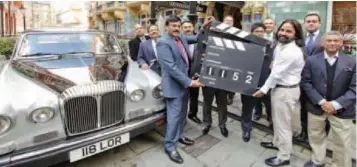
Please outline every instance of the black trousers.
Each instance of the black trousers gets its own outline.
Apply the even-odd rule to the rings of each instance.
[[[271,101],[270,94],[268,94],[266,95],[265,96],[261,98],[257,98],[257,102],[255,107],[255,111],[256,113],[254,114],[258,114],[261,115],[262,113],[262,104],[263,102],[266,109],[267,118],[268,122],[272,122],[271,113]]]
[[[211,125],[212,123],[212,113],[211,115],[212,109],[212,103],[215,96],[217,104],[219,119],[219,127],[223,128],[224,127],[225,127],[227,120],[227,91],[210,87],[204,87],[202,88],[203,92],[204,101],[203,112],[203,121],[204,125]]]
[[[243,95],[242,93],[241,97],[242,107],[242,119],[241,123],[242,131],[245,132],[250,132],[252,129],[252,118],[253,110],[256,105],[258,101],[258,99],[252,96]]]
[[[189,115],[192,115],[197,116],[198,108],[198,102],[199,92],[199,88],[195,88],[191,87],[189,90],[190,95],[188,96],[190,96],[189,100],[190,98],[189,109]]]

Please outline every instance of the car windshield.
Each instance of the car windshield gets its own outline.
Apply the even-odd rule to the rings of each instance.
[[[29,34],[24,37],[20,46],[19,53],[18,55],[25,57],[37,56],[56,55],[64,54],[89,53],[97,54],[114,53],[122,53],[122,50],[115,39],[114,35],[107,33],[89,33],[53,33],[49,34],[45,33],[41,34]]]

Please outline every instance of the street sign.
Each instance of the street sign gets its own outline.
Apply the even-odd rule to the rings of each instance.
[[[257,37],[233,27],[230,27],[224,24],[218,24],[213,27],[217,30],[215,31],[206,31],[205,34],[207,39],[200,43],[205,43],[204,51],[205,55],[200,61],[202,62],[199,74],[200,80],[205,86],[217,88],[233,92],[237,92],[242,94],[251,95],[255,92],[257,88],[265,53],[265,47],[268,42],[267,40]],[[197,59],[196,64],[197,66]]]

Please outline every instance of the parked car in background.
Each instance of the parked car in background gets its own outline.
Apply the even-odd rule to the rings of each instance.
[[[165,105],[162,97],[161,84],[161,78],[153,71],[139,69],[136,62],[131,61],[129,57],[118,44],[118,40],[113,33],[98,31],[27,31],[19,36],[13,54],[0,73],[0,166],[16,166],[25,164],[31,166],[46,166],[68,160],[72,162],[85,158],[129,142],[132,137],[150,130],[162,124],[165,119]]]

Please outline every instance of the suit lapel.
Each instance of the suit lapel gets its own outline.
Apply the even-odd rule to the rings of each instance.
[[[154,50],[152,43],[152,42],[151,38],[149,41],[148,39],[147,45],[149,53],[152,53],[153,58],[156,58]]]
[[[333,81],[334,81],[338,78],[339,74],[343,71],[346,66],[347,66],[348,62],[345,58],[345,57],[340,51],[337,63],[335,72]]]
[[[313,46],[309,54],[307,55],[310,55],[315,52],[313,51],[318,48],[320,44],[321,36],[322,36],[320,31],[319,33],[314,41]]]
[[[327,72],[325,60],[324,55],[324,53],[321,53],[318,58],[318,62],[317,62],[319,65],[321,69],[326,81],[327,81]]]

